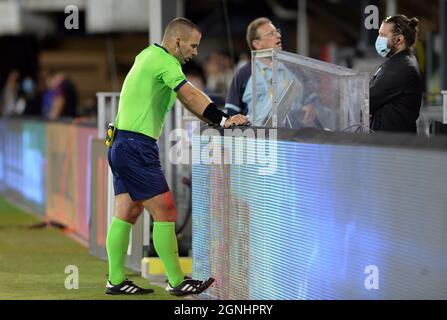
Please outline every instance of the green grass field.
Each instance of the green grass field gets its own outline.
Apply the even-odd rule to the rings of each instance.
[[[40,222],[38,218],[20,210],[0,197],[0,300],[11,300],[19,299],[23,300],[34,299],[52,300],[56,299],[109,300],[169,300],[178,298],[166,293],[162,287],[154,285],[150,285],[148,281],[137,275],[128,277],[136,283],[144,287],[150,287],[156,291],[152,294],[141,296],[108,296],[104,294],[107,269],[107,263],[89,254],[87,249],[55,228],[28,228],[32,225]],[[64,273],[67,265],[74,265],[78,267],[79,273],[79,289],[69,290],[65,288],[65,281],[69,274]],[[130,270],[127,274],[133,274]]]

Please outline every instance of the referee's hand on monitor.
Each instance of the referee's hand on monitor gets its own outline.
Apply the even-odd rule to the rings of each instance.
[[[224,128],[228,128],[236,126],[241,126],[248,125],[249,123],[247,116],[241,114],[237,114],[237,115],[232,116],[227,119],[224,124]]]

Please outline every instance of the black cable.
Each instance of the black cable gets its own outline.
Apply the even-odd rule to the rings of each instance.
[[[230,56],[233,63],[235,63],[236,62],[235,57],[233,43],[231,32],[230,23],[228,13],[226,0],[222,0],[223,9],[224,13],[225,24],[226,28],[227,38]]]

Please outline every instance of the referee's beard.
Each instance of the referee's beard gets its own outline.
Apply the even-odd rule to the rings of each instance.
[[[177,57],[177,58],[182,65],[186,64],[187,61],[182,52],[180,46],[177,46],[178,52],[180,53]]]

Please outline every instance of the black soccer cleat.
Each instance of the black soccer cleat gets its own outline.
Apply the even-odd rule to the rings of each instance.
[[[171,294],[177,296],[183,296],[193,294],[199,294],[203,292],[207,289],[214,283],[215,279],[210,277],[207,281],[195,280],[188,277],[184,277],[186,278],[177,286],[173,287],[168,283],[166,290]]]
[[[154,292],[154,290],[150,289],[145,289],[138,286],[131,281],[126,279],[124,281],[117,285],[112,285],[109,280],[108,282],[107,280],[106,287],[106,291],[105,293],[109,295],[118,295],[122,294],[127,295],[138,295],[149,294]]]

